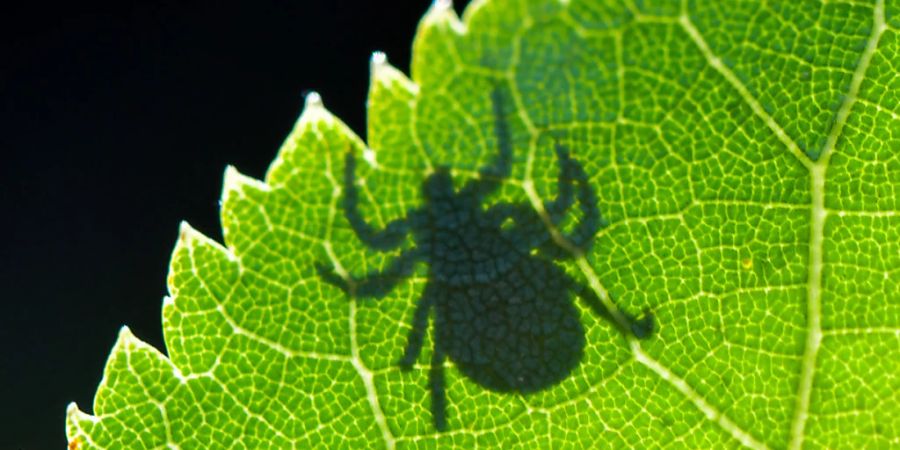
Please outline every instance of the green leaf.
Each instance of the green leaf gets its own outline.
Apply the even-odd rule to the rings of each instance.
[[[367,145],[327,111],[314,93],[263,182],[226,170],[222,205],[223,247],[184,224],[173,255],[162,317],[168,358],[123,329],[110,357],[90,416],[71,404],[66,425],[71,445],[78,448],[402,448],[495,446],[504,448],[671,447],[696,448],[883,448],[900,445],[900,201],[900,3],[890,0],[843,2],[628,2],[589,0],[476,0],[460,23],[446,1],[437,1],[422,21],[415,39],[411,81],[377,54],[373,57]],[[427,266],[379,300],[352,299],[317,273],[317,262],[354,276],[385,268],[399,251],[380,254],[362,244],[341,209],[345,152],[357,154],[361,217],[380,227],[423,205],[421,183],[438,165],[450,166],[459,187],[497,154],[490,90],[497,84],[508,92],[513,172],[484,207],[507,201],[535,207],[556,195],[558,168],[553,141],[562,142],[587,172],[605,222],[587,253],[558,264],[622,317],[650,309],[656,318],[656,332],[645,341],[627,337],[575,298],[586,342],[583,358],[564,380],[536,393],[520,394],[487,390],[447,362],[447,431],[435,431],[428,378],[434,335],[430,329],[414,369],[402,372],[398,365],[427,276]]]

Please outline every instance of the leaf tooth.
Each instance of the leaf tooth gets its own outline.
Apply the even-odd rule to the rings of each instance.
[[[118,335],[116,346],[120,346],[124,349],[128,349],[130,347],[136,347],[144,343],[136,337],[127,325],[123,325],[120,329]]]
[[[104,365],[104,373],[97,390],[94,401],[94,415],[88,414],[79,410],[73,401],[67,409],[67,415],[73,420],[87,419],[94,421],[98,421],[101,416],[109,411],[103,411],[103,406],[97,402],[101,391],[109,388],[111,370],[114,359],[120,355],[129,353],[137,347],[141,346],[153,348],[148,344],[144,343],[134,336],[129,327],[126,325],[120,328],[117,338],[110,352]]]
[[[80,410],[75,401],[68,403],[66,410],[66,415],[71,423],[78,422],[86,420],[96,422],[100,419],[96,417]],[[75,436],[70,435],[69,438],[73,438]]]
[[[304,109],[310,108],[323,107],[322,99],[320,94],[316,91],[309,91],[306,95],[305,100],[305,104]]]
[[[75,402],[70,402],[66,408],[66,434],[67,440],[71,448],[72,444],[75,443],[75,447],[80,448],[79,444],[86,439],[90,439],[89,434],[84,431],[82,427],[82,423],[87,422],[97,423],[101,420],[97,417],[80,410]]]
[[[431,5],[430,10],[443,11],[449,10],[453,10],[453,0],[434,0]]]
[[[211,246],[224,253],[232,260],[236,260],[234,253],[219,243],[193,228],[187,221],[181,221],[179,228],[179,238],[173,253],[173,258],[183,248],[189,248],[197,246]],[[170,278],[175,274],[170,269]],[[170,279],[170,287],[172,286]],[[127,327],[122,327],[126,329]]]
[[[129,354],[141,354],[141,358],[148,358],[156,369],[162,369],[165,377],[171,377],[183,383],[186,379],[183,374],[161,350],[135,336],[128,326],[121,326],[117,340],[107,360],[103,378],[98,389],[98,393],[105,388],[120,392],[127,392],[127,388],[117,387],[111,384],[107,386],[110,381],[110,376],[115,366],[112,360],[124,356],[129,359]],[[157,401],[162,401],[148,391],[147,396]],[[132,372],[135,376],[140,377],[142,373]],[[97,415],[107,414],[108,410]]]
[[[385,53],[381,51],[374,51],[371,56],[370,60],[370,64],[371,64],[370,68],[374,73],[375,67],[387,64],[387,58]]]
[[[309,126],[319,123],[324,123],[329,126],[337,128],[339,132],[359,146],[364,146],[362,140],[341,120],[330,112],[324,105],[321,96],[315,91],[311,91],[306,95],[304,108],[296,124],[294,129],[282,149],[283,152],[287,145],[305,130],[311,128],[315,128]]]
[[[269,173],[276,169],[277,165],[282,164],[286,158],[285,153],[297,150],[296,144],[305,131],[312,130],[321,137],[321,128],[314,126],[320,123],[327,127],[335,129],[357,147],[365,147],[363,140],[341,120],[326,109],[319,94],[311,90],[306,96],[304,108],[291,133],[283,145],[274,163],[269,169]]]
[[[201,233],[195,229],[186,221],[182,220],[179,225],[179,244],[190,244],[199,241],[207,240],[207,238]]]
[[[419,86],[410,79],[401,71],[397,69],[388,62],[386,54],[380,51],[377,51],[372,54],[370,61],[370,92],[373,88],[373,85],[377,83],[389,88],[394,84],[398,84],[411,93],[415,95],[419,93]]]
[[[172,288],[170,288],[170,294],[163,297],[162,308],[162,316],[165,347],[171,350],[172,346],[170,341],[171,337],[166,335],[170,333],[169,332],[171,318],[173,314],[177,314],[178,307],[176,304],[175,296],[171,292]]]
[[[244,187],[250,187],[253,189],[265,192],[272,190],[265,182],[243,174],[238,171],[234,166],[228,165],[225,170],[223,180],[222,199],[224,202],[224,198],[228,193],[232,192],[240,194]]]
[[[301,124],[320,122],[331,122],[335,120],[335,118],[331,112],[326,109],[319,93],[315,91],[311,91],[306,94],[304,106],[303,110],[298,120],[298,128],[302,129]]]
[[[133,334],[129,327],[126,325],[120,328],[118,339],[110,355],[111,360],[118,351],[131,352],[135,352],[139,351],[148,352],[152,357],[161,362],[171,371],[171,375],[183,381],[184,377],[180,371],[163,352],[152,345],[142,340]]]
[[[457,15],[454,9],[452,0],[435,0],[422,19],[422,25],[426,27],[437,26],[445,26],[460,35],[466,33],[466,28],[464,24]]]
[[[264,182],[243,174],[238,171],[233,165],[227,165],[223,177],[223,185],[220,197],[221,213],[220,211],[222,224],[228,224],[230,220],[226,218],[226,209],[224,205],[228,204],[230,197],[239,198],[245,195],[245,191],[250,190],[254,190],[260,192],[267,192],[271,191],[271,187]],[[230,248],[229,241],[230,226],[223,226],[223,235],[226,245],[222,246],[210,239],[206,238],[207,242],[219,247],[221,247],[231,261],[238,261],[234,253]]]

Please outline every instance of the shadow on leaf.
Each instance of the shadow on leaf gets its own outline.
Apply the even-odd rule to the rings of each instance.
[[[544,218],[528,203],[498,203],[484,210],[482,205],[486,197],[498,189],[511,172],[512,147],[502,91],[497,87],[491,93],[498,150],[493,162],[479,169],[478,176],[456,190],[447,167],[439,167],[423,181],[424,206],[376,231],[358,212],[358,194],[355,181],[356,159],[352,153],[346,153],[342,209],[355,234],[371,250],[384,252],[399,249],[411,232],[416,246],[402,250],[383,271],[345,280],[324,264],[316,264],[322,279],[357,298],[381,298],[414,272],[417,262],[428,265],[427,283],[414,312],[405,350],[398,364],[404,369],[411,368],[421,351],[430,313],[434,310],[435,344],[429,376],[434,424],[438,430],[446,429],[446,400],[443,362],[448,356],[463,374],[491,391],[529,393],[545,389],[565,379],[584,355],[585,333],[572,299],[581,298],[594,312],[610,321],[624,334],[646,339],[653,331],[653,317],[648,312],[640,321],[623,315],[625,324],[615,319],[592,291],[579,283],[553,262],[586,253],[602,223],[595,194],[580,163],[561,145],[554,146],[559,167],[556,198],[543,203]],[[568,250],[555,242],[546,222],[556,227],[577,201],[582,216],[573,230],[561,237],[572,246]]]

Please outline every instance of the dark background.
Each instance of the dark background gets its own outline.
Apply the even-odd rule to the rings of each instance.
[[[64,415],[67,402],[75,401],[88,412],[107,357],[122,324],[157,348],[163,349],[160,315],[168,261],[181,219],[221,242],[217,203],[225,165],[232,164],[246,174],[260,179],[301,110],[303,95],[311,89],[320,92],[327,107],[365,137],[365,102],[368,83],[368,60],[373,50],[385,50],[391,63],[408,74],[411,42],[418,21],[431,2],[372,2],[356,0],[295,0],[234,4],[161,1],[144,5],[124,1],[111,5],[83,3],[5,6],[0,19],[0,225],[3,239],[0,249],[0,394],[0,448],[42,449],[65,448]]]

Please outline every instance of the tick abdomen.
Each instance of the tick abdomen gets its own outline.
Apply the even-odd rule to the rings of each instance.
[[[577,364],[582,355],[585,342],[578,312],[572,303],[569,279],[559,267],[542,258],[517,258],[516,264],[501,275],[487,281],[461,285],[431,281],[427,291],[436,297],[436,331],[443,350],[463,373],[482,386],[498,391],[533,392],[555,384],[565,378]]]

